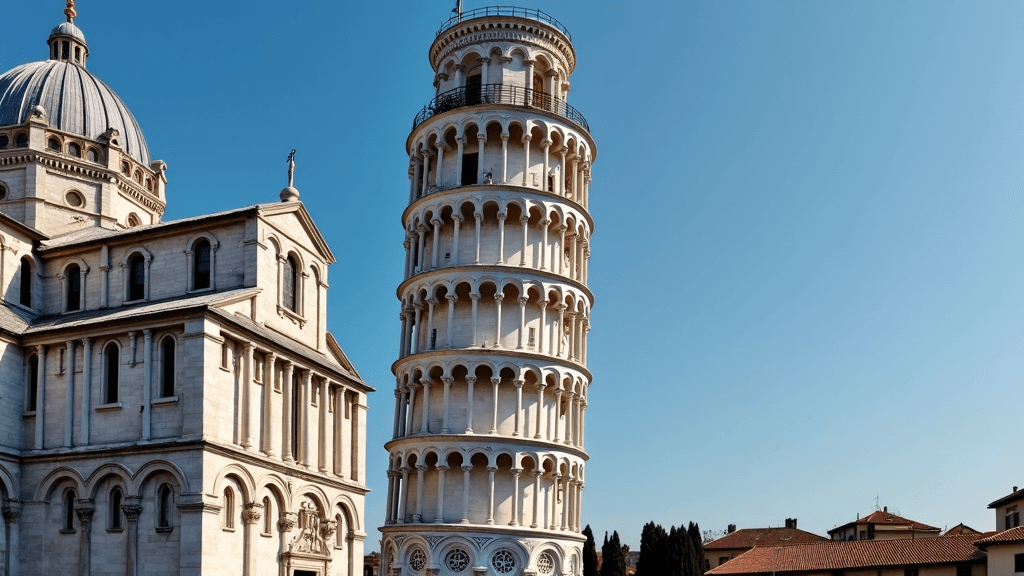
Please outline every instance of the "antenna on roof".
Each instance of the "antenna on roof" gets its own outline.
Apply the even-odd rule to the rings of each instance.
[[[874,507],[875,512],[880,510],[879,501],[879,497],[876,495]]]
[[[453,9],[452,12],[457,14],[458,21],[461,22],[462,20],[463,9],[462,6],[462,0],[456,0],[456,8]]]

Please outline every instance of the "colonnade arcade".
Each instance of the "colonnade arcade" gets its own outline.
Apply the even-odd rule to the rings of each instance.
[[[574,457],[560,457],[553,454],[501,451],[490,453],[480,449],[465,450],[455,447],[439,447],[420,450],[392,450],[388,472],[387,524],[421,523],[522,526],[540,530],[580,532],[580,505],[584,479],[584,461]]]
[[[583,451],[585,446],[585,414],[588,404],[587,398],[588,378],[580,372],[561,369],[542,369],[531,366],[520,368],[508,364],[496,366],[488,362],[454,361],[450,369],[434,363],[423,366],[414,365],[399,368],[393,434],[395,439],[435,434],[450,435],[492,435],[497,437],[531,439]]]
[[[529,351],[582,364],[587,362],[587,335],[590,329],[590,297],[583,290],[556,284],[546,285],[540,282],[488,276],[477,280],[465,278],[449,281],[444,279],[407,288],[402,297],[400,357],[438,350],[481,348]]]
[[[569,74],[566,70],[572,65],[557,57],[550,57],[540,51],[521,46],[509,48],[504,45],[475,45],[467,50],[457,52],[446,59],[437,72],[434,84],[439,92],[465,87],[471,78],[479,76],[482,83],[492,82],[495,76],[503,76],[502,72],[507,69],[523,73],[524,88],[544,93],[560,99],[565,99],[570,89]]]
[[[476,112],[464,109],[458,123],[449,123],[417,135],[410,147],[410,203],[432,192],[478,184],[497,184],[529,188],[549,193],[574,202],[585,208],[589,205],[589,186],[591,182],[591,151],[585,137],[560,123],[548,123],[504,110],[499,114],[493,111]]]
[[[590,245],[591,225],[584,215],[568,207],[531,198],[505,198],[479,192],[449,197],[438,203],[420,207],[406,215],[406,236],[404,244],[406,250],[405,279],[426,271],[456,266],[487,265],[527,267],[561,276],[585,284],[588,277],[588,261],[591,255]]]

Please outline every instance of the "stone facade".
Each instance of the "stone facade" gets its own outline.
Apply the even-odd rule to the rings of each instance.
[[[0,125],[0,493],[4,520],[1,540],[4,575],[80,574],[181,575],[215,574],[352,576],[362,573],[364,529],[366,396],[370,391],[326,329],[327,270],[334,257],[293,188],[282,194],[283,201],[169,222],[160,219],[166,205],[164,162],[150,162],[141,131],[128,141],[124,127],[50,124],[97,105],[99,95],[83,93],[55,105],[69,108],[45,110],[46,86],[19,83],[21,67],[0,77],[0,118],[16,122]],[[73,22],[73,1],[66,21],[50,35],[51,58],[40,67],[66,66],[85,76],[85,39]]]
[[[397,290],[401,304],[400,358],[392,365],[396,378],[393,439],[385,445],[389,453],[387,508],[382,542],[381,573],[391,576],[422,574],[553,574],[578,576],[582,572],[581,497],[585,479],[584,418],[591,375],[585,366],[592,294],[587,286],[587,265],[593,222],[588,212],[590,168],[597,152],[584,118],[565,101],[576,57],[567,30],[544,13],[533,10],[488,8],[460,15],[442,27],[430,50],[437,96],[417,117],[407,143],[410,182],[409,203],[403,215],[406,253],[405,279]]]

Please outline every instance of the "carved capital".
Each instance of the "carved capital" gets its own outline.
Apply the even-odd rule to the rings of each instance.
[[[81,524],[86,525],[91,523],[95,510],[95,504],[93,499],[75,499],[74,510]]]
[[[17,523],[21,512],[21,505],[19,501],[15,500],[6,500],[2,508],[2,512],[5,524],[9,525]]]
[[[324,541],[328,541],[335,533],[337,529],[337,522],[334,520],[328,520],[326,521],[322,521],[320,525],[320,533],[321,537]]]
[[[241,515],[243,520],[246,524],[253,525],[259,522],[262,517],[263,509],[263,505],[260,503],[254,502],[245,503]]]
[[[279,517],[277,525],[280,532],[287,533],[294,529],[297,524],[297,513],[288,512],[283,514]]]
[[[141,496],[126,496],[122,505],[121,510],[128,522],[136,523],[143,509],[141,505],[142,500]]]

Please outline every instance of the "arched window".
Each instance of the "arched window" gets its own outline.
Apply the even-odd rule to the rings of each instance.
[[[297,292],[298,266],[293,255],[289,255],[286,259],[284,264],[282,296],[283,306],[293,312],[297,312]]]
[[[0,184],[0,200],[2,200],[6,199],[7,195],[7,189],[4,185]]]
[[[226,487],[223,493],[222,526],[225,529],[234,529],[234,518],[235,514],[234,510],[235,506],[234,499],[234,492],[230,487]]]
[[[172,499],[172,489],[168,484],[163,484],[158,491],[157,526],[158,529],[171,527],[171,514],[170,510]]]
[[[47,142],[47,147],[52,150],[57,151],[61,151],[61,144],[59,140],[55,138],[49,138]]]
[[[81,157],[81,147],[76,143],[69,143],[68,148],[68,154],[75,157]]]
[[[4,134],[3,134],[1,135],[0,136],[0,149],[4,149],[8,147],[10,142],[10,139],[8,135]]]
[[[75,492],[72,489],[65,492],[63,500],[63,508],[62,529],[66,531],[74,531],[74,520],[75,514],[74,507],[76,496]]]
[[[193,251],[193,289],[201,289],[210,288],[211,284],[211,246],[209,241],[205,239],[201,239],[194,244]]]
[[[23,258],[21,262],[20,292],[19,303],[24,306],[31,308],[32,302],[32,293],[33,277],[32,262],[27,258]]]
[[[335,542],[335,548],[343,548],[344,540],[345,537],[343,533],[344,532],[343,528],[344,524],[342,514],[336,514],[335,519],[336,523]]]
[[[108,523],[108,529],[117,530],[123,528],[122,519],[122,512],[121,510],[123,493],[119,487],[112,488],[110,495],[110,505]]]
[[[175,395],[175,340],[169,336],[163,339],[161,346],[161,359],[162,363],[161,384],[161,398],[167,398]]]
[[[28,358],[28,364],[26,388],[26,394],[27,400],[26,407],[27,411],[32,412],[36,411],[37,407],[38,390],[37,385],[39,372],[38,367],[39,367],[38,356],[34,354]]]
[[[105,347],[104,354],[104,402],[109,404],[118,402],[118,393],[119,389],[118,382],[120,353],[118,345],[112,342]]]
[[[87,154],[87,158],[90,162],[97,163],[99,162],[99,152],[94,148],[89,148]]]
[[[139,217],[134,213],[130,213],[127,219],[127,227],[132,228],[140,226],[142,223]]]
[[[16,147],[21,148],[28,147],[29,143],[29,139],[27,133],[21,133],[16,136]]]
[[[81,272],[80,268],[77,264],[73,264],[67,268],[65,275],[67,284],[67,289],[66,310],[69,312],[81,310]]]
[[[129,301],[140,300],[145,299],[145,290],[146,274],[145,259],[142,254],[137,254],[129,259]]]
[[[263,526],[262,533],[269,536],[272,532],[272,503],[270,497],[263,497]]]

